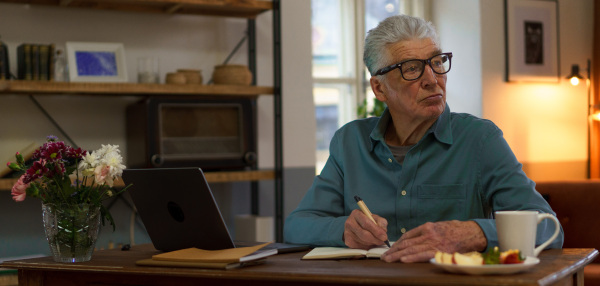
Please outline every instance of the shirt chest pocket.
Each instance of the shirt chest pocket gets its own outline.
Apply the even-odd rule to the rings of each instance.
[[[437,185],[425,184],[417,187],[417,218],[420,224],[426,222],[444,221],[456,219],[459,220],[465,219],[463,214],[468,213],[466,201],[466,185],[461,184]]]

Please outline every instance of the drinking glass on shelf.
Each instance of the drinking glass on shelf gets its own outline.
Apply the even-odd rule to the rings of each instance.
[[[159,61],[157,57],[139,57],[138,60],[138,83],[159,83]]]

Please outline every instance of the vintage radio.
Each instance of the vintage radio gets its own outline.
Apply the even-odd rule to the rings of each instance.
[[[129,168],[170,167],[200,167],[206,170],[244,169],[255,165],[257,159],[256,152],[256,100],[252,98],[209,98],[205,99],[167,98],[159,98],[151,97],[127,107],[127,163]]]

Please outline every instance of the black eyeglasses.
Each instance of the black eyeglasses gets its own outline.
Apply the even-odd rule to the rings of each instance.
[[[451,67],[451,63],[452,53],[451,52],[447,53],[442,53],[434,56],[428,59],[414,59],[406,60],[401,62],[378,70],[374,75],[383,75],[397,68],[400,70],[402,78],[407,81],[411,81],[419,79],[423,75],[425,68],[425,64],[428,64],[432,69],[434,73],[439,74],[444,74],[449,72]]]

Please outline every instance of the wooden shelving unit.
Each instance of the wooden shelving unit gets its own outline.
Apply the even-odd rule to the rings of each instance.
[[[249,18],[253,19],[258,15],[273,8],[272,1],[240,0],[24,0],[1,0],[0,2],[22,4],[45,5],[65,7],[120,11],[132,12],[174,14],[182,14],[215,16]]]
[[[211,16],[246,18],[248,23],[248,67],[252,72],[256,72],[256,28],[255,17],[267,11],[273,11],[273,87],[250,86],[153,84],[119,83],[75,83],[5,80],[0,80],[0,95],[35,95],[106,96],[188,96],[196,98],[221,96],[244,97],[256,97],[262,95],[273,95],[274,110],[275,164],[274,170],[260,170],[225,172],[205,172],[208,182],[224,182],[273,180],[275,184],[275,199],[276,241],[283,242],[283,192],[282,171],[283,167],[282,152],[281,55],[280,0],[265,1],[259,0],[0,0],[0,3],[11,3],[23,5],[47,5],[70,9],[92,9],[139,13],[181,14]],[[0,190],[10,190],[16,179],[0,179]],[[257,192],[253,186],[252,197],[252,213],[257,212],[258,206]]]
[[[271,180],[275,179],[275,172],[272,170],[253,170],[251,171],[237,171],[215,172],[205,172],[204,174],[208,182],[211,183],[236,182],[247,181]],[[12,186],[17,182],[18,178],[4,178],[0,180],[0,191],[7,191],[11,190]],[[125,185],[123,183],[120,179],[116,184],[117,187],[121,187]]]
[[[0,80],[0,94],[19,94],[54,95],[59,94],[82,95],[100,95],[104,96],[109,95],[121,96],[130,95],[167,95],[226,96],[246,96],[255,97],[259,95],[272,95],[274,91],[273,87],[222,85],[205,85],[171,84],[148,84],[126,83],[81,83],[59,82],[28,81],[16,80]]]

